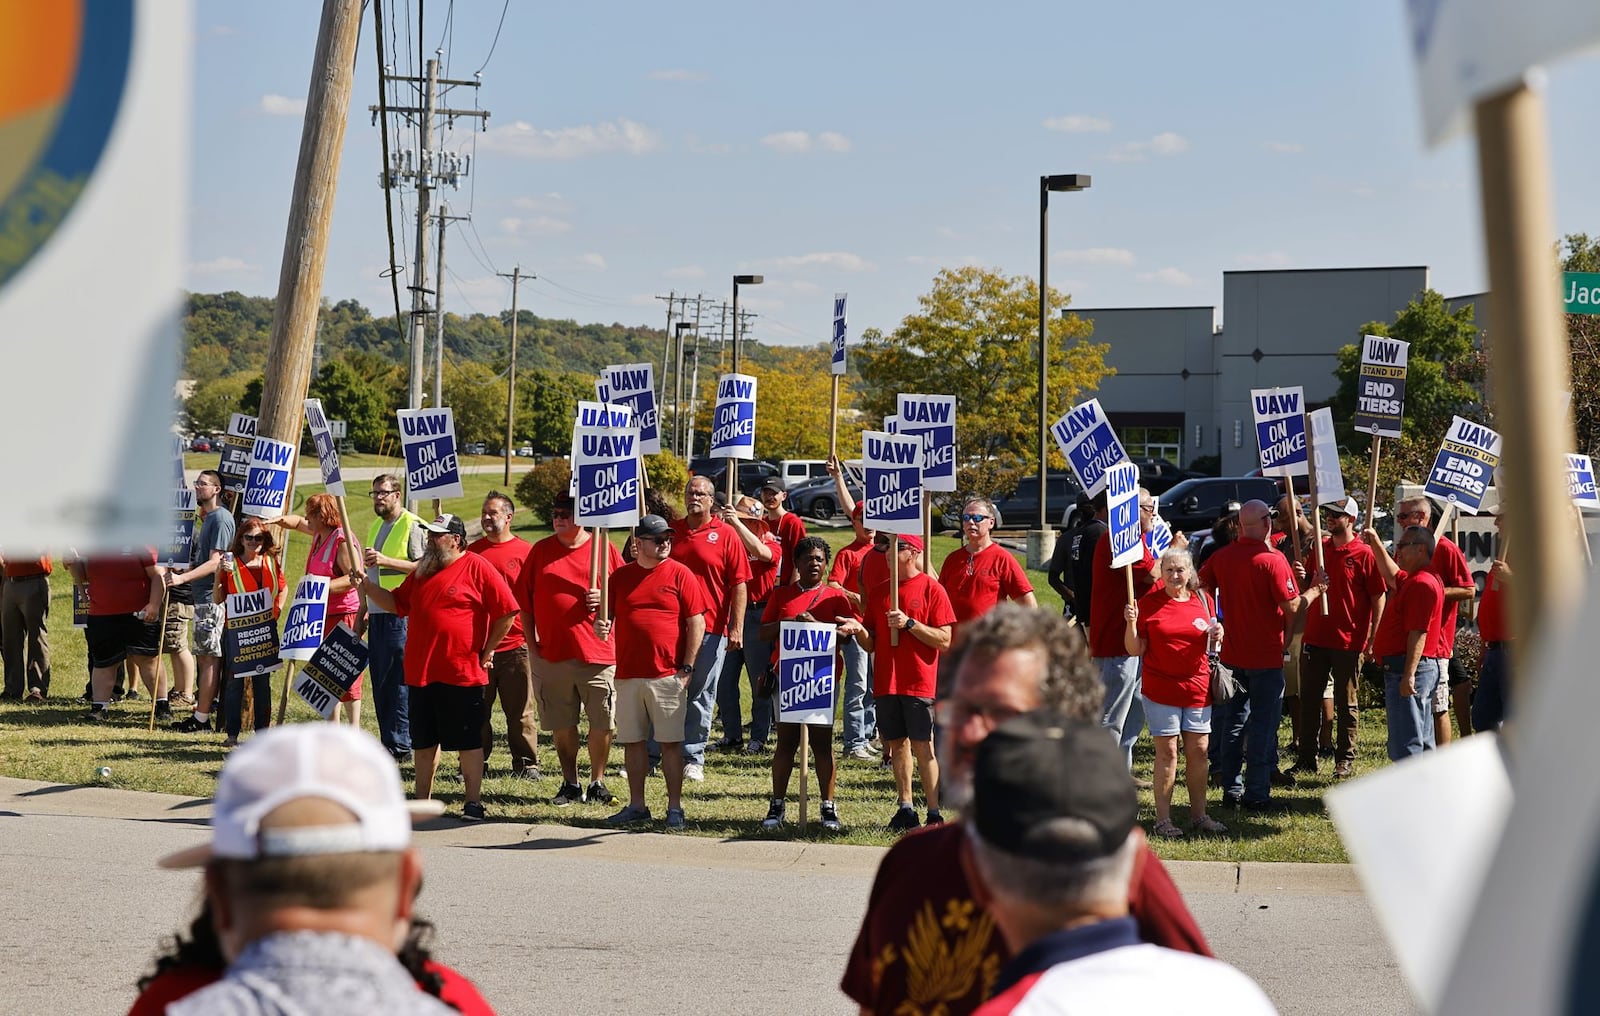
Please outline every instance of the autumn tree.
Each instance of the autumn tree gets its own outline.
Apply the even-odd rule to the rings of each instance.
[[[595,399],[594,377],[575,373],[542,368],[520,373],[517,380],[519,406],[516,430],[519,440],[527,440],[536,452],[565,454],[569,448],[578,401]]]
[[[445,366],[443,395],[445,404],[452,409],[457,441],[460,445],[482,441],[494,448],[504,445],[506,413],[506,380],[484,364],[464,360],[460,363],[447,362]]]
[[[806,347],[773,348],[771,364],[746,368],[758,381],[758,406],[756,442],[758,456],[776,461],[783,459],[825,458],[828,452],[831,384],[829,347],[821,345]],[[841,457],[849,458],[859,454],[859,443],[847,443],[847,428],[841,427],[840,437]],[[841,415],[848,410],[848,391],[841,387]]]

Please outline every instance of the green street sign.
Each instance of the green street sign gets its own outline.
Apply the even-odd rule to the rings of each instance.
[[[1600,273],[1563,272],[1562,293],[1566,314],[1600,315]]]

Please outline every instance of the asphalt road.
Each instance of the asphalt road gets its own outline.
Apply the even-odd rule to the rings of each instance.
[[[428,882],[419,909],[439,925],[439,955],[472,977],[500,1013],[634,1011],[667,1014],[746,1013],[843,1014],[854,1008],[836,987],[881,851],[870,847],[739,842],[498,823],[467,827],[445,818],[420,834]],[[154,858],[204,839],[209,803],[186,798],[0,779],[0,895],[9,919],[0,923],[0,953],[7,969],[0,1013],[123,1013],[160,936],[184,925],[197,897],[197,875],[155,869]],[[1217,952],[1255,977],[1285,1013],[1381,1016],[1416,1012],[1347,865],[1186,863],[1171,868]]]

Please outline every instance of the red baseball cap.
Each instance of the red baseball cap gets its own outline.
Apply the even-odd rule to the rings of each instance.
[[[920,535],[906,534],[899,534],[897,537],[898,541],[903,543],[920,552],[924,549],[923,541]]]
[[[864,514],[864,503],[858,501],[851,512],[850,517],[854,520],[860,520]]]

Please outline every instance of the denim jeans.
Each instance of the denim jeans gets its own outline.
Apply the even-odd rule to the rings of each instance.
[[[368,618],[367,638],[370,653],[369,666],[372,691],[382,743],[391,754],[398,756],[411,751],[408,698],[404,675],[404,657],[408,628],[407,618],[387,613],[371,613]]]
[[[1404,668],[1404,656],[1384,657],[1386,722],[1387,726],[1387,748],[1390,761],[1397,761],[1435,749],[1433,716],[1433,697],[1441,675],[1440,661],[1425,657],[1420,660],[1416,669],[1414,695],[1402,696],[1399,690]]]
[[[771,643],[759,641],[763,604],[751,604],[747,610],[744,628],[744,643],[742,649],[726,651],[717,690],[717,709],[722,718],[724,737],[732,741],[742,741],[744,735],[740,670],[744,670],[748,676],[752,702],[749,734],[750,740],[765,744],[771,734],[773,722],[773,703],[771,697],[761,698],[755,695],[756,682],[770,661]]]
[[[237,739],[241,732],[244,694],[246,681],[252,682],[254,723],[254,730],[259,733],[270,726],[272,710],[271,672],[237,677],[226,675],[222,677],[222,694],[224,729],[229,737]]]
[[[1094,662],[1099,666],[1104,687],[1104,700],[1101,724],[1113,733],[1124,752],[1130,772],[1133,748],[1144,725],[1144,714],[1141,699],[1140,658],[1131,656],[1096,658]]]
[[[1220,728],[1219,770],[1225,797],[1251,802],[1266,802],[1270,797],[1272,776],[1277,768],[1277,742],[1285,683],[1282,667],[1270,669],[1232,669],[1240,688],[1221,711]]]
[[[696,656],[693,674],[687,687],[687,713],[683,748],[685,764],[704,765],[706,745],[708,741],[721,673],[725,662],[726,638],[723,634],[706,633]],[[660,749],[653,749],[651,753],[654,758]]]
[[[844,638],[839,642],[845,673],[843,704],[843,745],[846,753],[867,745],[876,727],[875,705],[871,692],[871,656],[852,638]]]
[[[1510,648],[1504,644],[1484,645],[1477,687],[1473,695],[1471,710],[1471,723],[1475,731],[1498,730],[1508,716],[1507,679],[1510,666]]]

